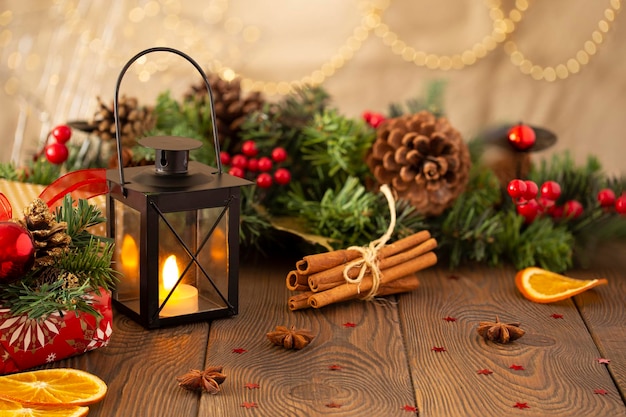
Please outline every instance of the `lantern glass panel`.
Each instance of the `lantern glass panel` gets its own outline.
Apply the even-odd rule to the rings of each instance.
[[[228,234],[228,210],[222,207],[165,213],[159,222],[159,304],[161,308],[160,317],[168,317],[227,308],[229,271]]]
[[[116,288],[115,298],[122,302],[134,311],[139,313],[140,281],[140,255],[141,233],[140,227],[141,221],[141,213],[131,207],[122,204],[118,204],[116,200],[110,199],[110,203],[114,204],[115,240],[118,250],[114,251],[113,262],[112,266],[122,274]]]

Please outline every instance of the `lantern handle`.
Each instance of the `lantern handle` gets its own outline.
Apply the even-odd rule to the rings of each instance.
[[[127,197],[127,192],[124,186],[125,184],[124,177],[121,138],[121,132],[118,107],[119,95],[120,87],[123,77],[131,65],[139,58],[149,53],[156,52],[169,52],[181,56],[193,65],[201,75],[207,89],[209,96],[212,127],[214,146],[218,171],[217,174],[222,174],[222,165],[220,155],[220,149],[214,104],[213,92],[206,74],[195,60],[185,53],[179,50],[168,47],[152,47],[138,53],[127,62],[122,69],[119,75],[116,83],[114,99],[114,114],[116,134],[116,141],[118,157],[118,163],[120,182],[123,196]]]

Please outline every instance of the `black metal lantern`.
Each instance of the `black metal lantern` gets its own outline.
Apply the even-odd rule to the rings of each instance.
[[[147,328],[153,328],[235,315],[238,309],[238,280],[240,188],[252,182],[222,172],[220,152],[212,92],[207,76],[196,62],[186,54],[171,48],[157,47],[141,51],[125,65],[118,78],[115,92],[114,105],[118,159],[118,169],[107,170],[107,179],[110,190],[107,199],[108,236],[115,240],[114,268],[122,274],[113,296],[114,305],[121,311]],[[165,136],[144,138],[140,143],[155,150],[155,166],[123,168],[118,110],[118,98],[121,81],[129,66],[143,55],[154,51],[172,52],[186,59],[201,73],[209,93],[217,169],[189,159],[189,151],[203,145],[200,141],[188,138]]]

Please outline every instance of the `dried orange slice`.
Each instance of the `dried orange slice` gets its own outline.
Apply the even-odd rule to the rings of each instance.
[[[61,368],[59,369],[48,369],[24,372],[10,375],[0,376],[0,399],[18,402],[25,405],[64,406],[82,406],[92,404],[102,399],[106,394],[107,386],[100,378],[87,372],[70,368]]]
[[[536,267],[530,267],[519,271],[516,275],[516,285],[519,291],[529,300],[540,303],[547,303],[560,301],[581,293],[596,286],[600,285],[609,284],[606,279],[581,280],[572,278],[556,273]]]
[[[15,402],[0,399],[0,417],[83,417],[87,415],[89,411],[89,407],[77,406],[64,407],[62,406],[31,406],[25,405]]]

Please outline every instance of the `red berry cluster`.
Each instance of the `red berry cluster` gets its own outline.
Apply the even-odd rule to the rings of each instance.
[[[285,168],[277,168],[271,173],[275,165],[285,161],[288,156],[286,150],[281,147],[276,147],[272,149],[270,156],[259,156],[259,150],[254,140],[247,140],[242,143],[241,152],[231,156],[228,152],[224,151],[220,152],[220,157],[222,164],[230,166],[228,173],[234,176],[255,180],[258,187],[263,188],[269,188],[275,183],[279,185],[287,185],[291,180],[291,172]]]
[[[383,114],[369,111],[365,111],[362,115],[363,118],[366,122],[367,123],[374,128],[376,128],[385,120],[385,116]]]
[[[613,190],[609,188],[606,188],[599,191],[597,195],[597,200],[600,206],[608,210],[615,209],[613,210],[621,215],[626,215],[626,191],[621,196],[616,198],[616,196]]]
[[[49,134],[46,140],[43,150],[35,156],[35,160],[44,153],[48,161],[53,164],[59,165],[63,163],[67,160],[69,153],[68,148],[66,144],[70,139],[72,135],[72,132],[70,127],[66,125],[58,125]],[[53,140],[50,140],[51,136]]]
[[[582,215],[584,210],[582,204],[576,200],[568,200],[561,206],[556,205],[556,202],[561,195],[561,187],[556,181],[547,181],[539,188],[535,182],[528,180],[515,179],[510,181],[507,187],[507,191],[509,195],[515,202],[518,214],[524,217],[527,223],[531,223],[535,218],[541,214],[547,214],[554,218],[577,218]]]

